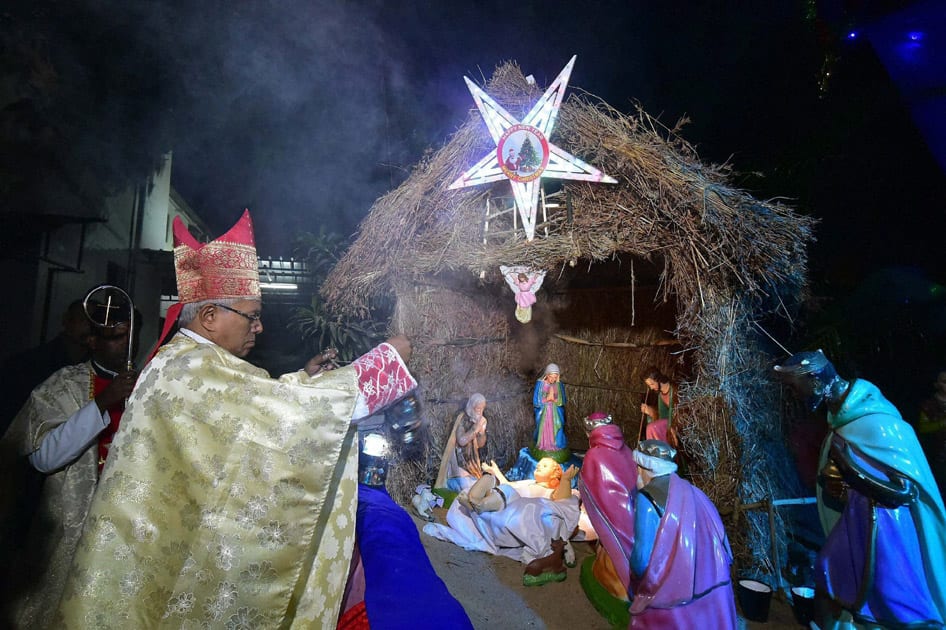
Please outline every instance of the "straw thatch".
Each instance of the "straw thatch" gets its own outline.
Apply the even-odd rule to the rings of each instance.
[[[468,395],[479,390],[488,397],[490,455],[505,466],[531,438],[533,381],[546,361],[561,363],[569,397],[569,439],[580,448],[584,438],[575,421],[595,409],[610,411],[619,419],[630,443],[637,439],[642,371],[654,364],[681,380],[678,424],[694,481],[720,506],[728,506],[739,531],[730,532],[735,541],[746,541],[740,555],[744,567],[765,567],[769,553],[767,529],[751,515],[743,519],[733,505],[796,492],[782,443],[774,387],[767,374],[771,361],[759,350],[756,323],[762,317],[786,313],[805,288],[807,244],[812,240],[812,221],[777,203],[760,201],[731,185],[729,167],[702,163],[693,147],[642,111],[627,116],[588,94],[572,95],[563,103],[551,141],[617,179],[617,185],[565,182],[550,198],[558,205],[538,228],[532,243],[512,228],[512,212],[493,216],[484,234],[485,208],[502,208],[509,189],[507,182],[452,191],[446,187],[494,146],[476,110],[445,145],[419,163],[405,183],[377,201],[361,227],[358,239],[330,276],[322,292],[338,311],[362,315],[392,293],[397,303],[392,328],[413,338],[415,356],[412,365],[422,384],[431,440],[427,461],[395,472],[388,485],[401,501],[416,482],[432,477],[450,424]],[[524,327],[511,319],[512,297],[499,275],[498,265],[523,264],[549,272],[532,323]],[[514,63],[499,67],[485,89],[513,115],[524,115],[542,91],[528,82]],[[574,289],[583,275],[588,291],[594,291],[596,274],[609,265],[616,269],[593,296]]]

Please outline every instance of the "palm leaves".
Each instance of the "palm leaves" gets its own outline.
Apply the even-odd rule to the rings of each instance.
[[[310,305],[297,307],[290,318],[289,328],[299,333],[303,341],[308,344],[313,352],[332,347],[338,350],[340,361],[350,361],[366,352],[382,339],[386,323],[383,319],[357,319],[335,315],[330,312],[321,296],[317,293],[312,296]],[[297,257],[306,261],[307,268],[316,286],[321,286],[328,274],[338,261],[342,253],[343,242],[341,236],[321,230],[317,233],[303,233],[297,239],[294,249]]]

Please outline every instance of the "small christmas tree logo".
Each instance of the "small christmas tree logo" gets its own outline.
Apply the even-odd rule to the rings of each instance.
[[[519,155],[519,166],[518,170],[521,172],[532,172],[540,165],[541,159],[534,147],[529,136],[527,134],[520,148]]]

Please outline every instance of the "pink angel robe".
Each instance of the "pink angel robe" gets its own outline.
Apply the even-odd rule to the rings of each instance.
[[[530,270],[527,266],[508,266],[500,265],[500,271],[507,284],[514,293],[516,302],[515,316],[518,321],[524,324],[531,321],[531,308],[536,302],[535,293],[541,288],[545,275],[545,271]],[[528,278],[524,281],[520,281],[518,277],[521,272]]]
[[[534,293],[531,292],[531,288],[535,284],[536,278],[531,278],[531,279],[524,281],[517,280],[515,283],[518,288],[515,299],[519,308],[529,308],[536,303],[537,299]]]

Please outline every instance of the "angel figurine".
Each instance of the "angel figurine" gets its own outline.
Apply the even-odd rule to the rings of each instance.
[[[531,321],[531,308],[536,302],[536,293],[542,285],[546,272],[532,270],[525,266],[500,266],[500,270],[507,283],[515,294],[516,305],[515,315],[517,320],[522,323],[527,323]]]

